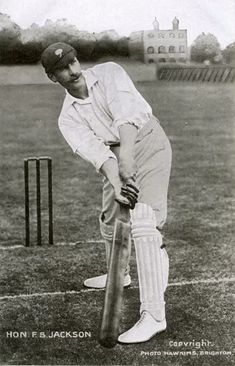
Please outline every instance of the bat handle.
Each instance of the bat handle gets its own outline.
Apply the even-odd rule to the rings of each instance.
[[[130,208],[124,205],[120,204],[119,203],[120,209],[119,220],[125,223],[128,223],[130,219],[129,209]]]

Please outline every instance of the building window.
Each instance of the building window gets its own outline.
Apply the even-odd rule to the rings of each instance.
[[[184,53],[185,51],[185,47],[184,46],[180,46],[179,48],[179,52]]]
[[[171,38],[175,38],[175,34],[174,33],[170,33],[169,36]]]
[[[154,59],[150,58],[148,61],[148,63],[154,63]]]
[[[179,33],[178,36],[180,38],[184,38],[184,33]]]
[[[174,63],[176,62],[176,59],[175,58],[171,58],[170,57],[169,62]]]
[[[166,59],[165,58],[161,58],[160,57],[159,62],[166,62]]]
[[[153,33],[149,33],[148,36],[150,38],[154,38],[154,34]]]
[[[154,52],[154,48],[151,46],[147,48],[147,53],[149,54],[153,54]]]
[[[158,53],[166,53],[166,50],[164,46],[160,46],[158,49]]]
[[[169,49],[169,53],[175,53],[176,51],[175,52],[175,47],[174,46],[170,46]]]
[[[163,33],[159,33],[158,36],[158,38],[164,38],[164,34]]]

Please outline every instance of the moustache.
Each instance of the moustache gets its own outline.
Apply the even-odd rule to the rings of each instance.
[[[74,76],[70,81],[72,82],[80,78],[82,74],[78,74]]]

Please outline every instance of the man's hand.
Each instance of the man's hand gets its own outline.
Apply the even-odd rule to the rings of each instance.
[[[134,209],[136,202],[137,204],[138,199],[138,195],[139,191],[137,187],[135,185],[133,181],[131,181],[121,187],[121,191],[120,189],[115,190],[115,200],[119,203],[125,206],[127,206],[131,209]]]
[[[138,193],[139,191],[135,184],[134,179],[126,179],[125,182],[122,178],[121,180],[118,164],[116,159],[110,158],[104,162],[100,170],[102,174],[106,176],[111,184],[114,190],[115,194],[115,200],[119,203],[133,209],[138,199]]]

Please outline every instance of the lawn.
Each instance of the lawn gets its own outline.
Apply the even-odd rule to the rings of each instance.
[[[98,217],[101,206],[101,178],[90,165],[74,155],[63,139],[57,127],[57,119],[63,98],[63,91],[58,85],[34,85],[2,86],[0,92],[2,102],[0,147],[1,151],[1,182],[0,240],[1,244],[0,257],[2,265],[0,270],[1,306],[0,314],[1,334],[1,364],[12,364],[143,365],[175,366],[182,365],[232,365],[231,354],[202,355],[199,351],[232,351],[232,345],[232,263],[234,203],[234,164],[235,158],[234,129],[234,86],[218,84],[147,82],[142,81],[135,84],[152,106],[154,113],[160,120],[172,143],[173,161],[169,193],[169,205],[168,220],[164,230],[165,241],[171,261],[170,284],[166,294],[168,328],[166,332],[143,345],[116,346],[112,351],[100,347],[97,341],[104,291],[84,291],[82,283],[85,278],[105,271],[104,249],[99,232]],[[54,236],[56,245],[52,247],[11,248],[24,243],[24,203],[23,158],[34,155],[50,155],[53,161]],[[121,329],[125,329],[138,319],[138,286],[134,250],[131,258],[133,285],[125,291]],[[62,338],[50,339],[10,339],[5,336],[8,330],[29,331],[81,330],[91,331],[91,337],[86,339]],[[184,355],[183,352],[195,350],[195,346],[172,346],[172,341],[194,341],[208,340],[211,344],[198,351],[197,355]],[[45,226],[43,237],[45,244],[47,235],[46,210],[46,194],[43,189],[43,222]],[[31,210],[33,227],[32,239],[35,243],[35,211]],[[35,203],[35,194],[32,188],[31,201]],[[35,177],[32,172],[31,186],[33,189]],[[42,180],[44,185],[46,177],[43,171]],[[180,350],[182,354],[170,354]],[[149,354],[155,351],[162,355]]]

